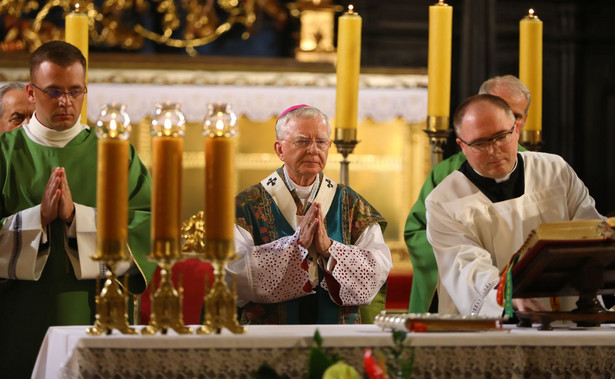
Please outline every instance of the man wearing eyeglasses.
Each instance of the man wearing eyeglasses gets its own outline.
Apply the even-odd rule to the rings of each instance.
[[[497,317],[501,316],[503,309],[496,301],[496,296],[499,273],[508,262],[513,253],[519,249],[530,232],[541,223],[601,218],[587,189],[571,167],[560,157],[552,154],[531,152],[518,152],[519,132],[514,114],[506,102],[499,97],[487,94],[479,94],[467,99],[458,107],[453,120],[458,143],[467,159],[458,170],[447,176],[426,198],[427,222],[427,237],[434,250],[439,276],[439,313],[476,314]],[[541,308],[533,299],[514,299],[513,304],[519,309],[527,310]]]
[[[392,258],[382,233],[387,222],[365,199],[348,187],[338,184],[323,174],[331,144],[330,138],[331,128],[327,116],[315,108],[299,104],[284,111],[277,120],[274,150],[284,165],[257,184],[241,192],[237,197],[235,240],[235,249],[239,259],[226,267],[237,279],[238,304],[242,309],[240,320],[243,324],[327,324],[373,322],[360,319],[359,306],[370,304],[385,282],[392,265]]]
[[[404,233],[406,243],[413,267],[413,277],[409,305],[409,312],[414,313],[437,312],[437,298],[436,287],[438,276],[437,266],[432,247],[427,240],[426,232],[427,224],[426,219],[425,200],[432,190],[451,173],[459,169],[467,157],[460,151],[436,165],[430,172],[423,185],[418,197],[407,218]],[[517,124],[517,128],[520,132],[525,125],[531,100],[531,95],[528,89],[517,77],[509,75],[491,77],[481,84],[478,93],[486,93],[498,96],[507,102],[514,114]],[[519,151],[526,150],[519,144]]]
[[[61,41],[53,41],[42,45],[32,53],[30,60],[30,82],[26,87],[27,96],[36,109],[29,122],[21,128],[0,135],[0,190],[0,216],[3,222],[0,233],[0,334],[4,342],[0,344],[0,371],[4,377],[17,378],[29,377],[40,346],[48,327],[54,325],[90,325],[94,322],[97,281],[104,277],[105,267],[91,258],[96,248],[96,209],[97,139],[93,130],[79,119],[86,91],[85,80],[86,61],[78,48]],[[115,270],[120,276],[130,270],[129,292],[142,293],[156,265],[145,258],[149,252],[150,176],[131,145],[129,168],[129,242],[132,259],[130,263],[120,263]]]
[[[0,87],[0,133],[4,133],[17,128],[28,122],[33,111],[33,107],[28,100],[25,90],[25,86],[20,83],[10,83]]]

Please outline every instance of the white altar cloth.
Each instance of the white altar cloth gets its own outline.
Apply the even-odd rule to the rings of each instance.
[[[128,105],[126,111],[133,121],[139,121],[148,115],[153,115],[157,104],[167,101],[180,103],[187,120],[191,122],[201,122],[206,114],[208,104],[219,102],[231,104],[232,110],[239,116],[245,116],[253,121],[266,121],[275,116],[288,107],[297,104],[307,104],[317,107],[332,119],[335,117],[336,99],[336,87],[295,87],[251,86],[231,85],[227,86],[215,85],[169,85],[147,84],[119,84],[93,83],[88,86],[88,117],[91,121],[97,119],[104,104],[114,102]],[[359,92],[358,120],[370,118],[378,122],[386,121],[399,117],[410,123],[422,122],[426,119],[427,102],[427,88],[398,89],[394,88],[362,88]]]
[[[335,116],[336,100],[336,88],[332,86],[265,86],[243,85],[206,85],[131,83],[125,84],[103,83],[88,83],[87,118],[93,122],[97,120],[104,105],[113,102],[126,105],[126,111],[133,122],[139,122],[147,116],[153,115],[157,105],[166,101],[180,103],[182,111],[189,122],[202,122],[209,103],[229,103],[236,116],[244,116],[255,122],[264,122],[277,115],[289,106],[297,104],[307,104],[317,107],[333,120]],[[360,88],[359,93],[358,120],[371,119],[377,122],[384,122],[398,117],[409,123],[425,122],[427,107],[427,88]],[[6,83],[0,81],[0,86]]]
[[[162,373],[166,376],[189,375],[187,376],[247,377],[264,362],[274,366],[280,374],[301,375],[306,373],[309,348],[312,344],[314,331],[318,328],[323,339],[323,347],[332,349],[362,373],[362,353],[365,347],[381,348],[392,345],[391,333],[373,325],[267,325],[249,327],[246,335],[235,335],[225,330],[219,335],[177,335],[171,330],[168,335],[143,336],[139,335],[123,335],[116,331],[109,336],[87,336],[85,326],[53,327],[49,329],[41,348],[32,378],[84,377],[118,375],[117,377],[129,377],[136,373],[145,377]],[[561,328],[551,331],[541,331],[507,326],[503,331],[435,333],[409,333],[407,342],[414,347],[414,377],[430,376],[491,377],[534,377],[556,376],[602,377],[615,374],[615,326],[607,325],[600,328],[576,329]]]

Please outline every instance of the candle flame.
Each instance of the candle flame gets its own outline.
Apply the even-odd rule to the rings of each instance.
[[[534,16],[535,11],[534,10],[530,8],[528,14],[530,18],[533,18]]]
[[[166,129],[171,129],[172,127],[172,122],[169,118],[165,118],[163,127]]]
[[[76,3],[75,4],[75,12],[76,12],[78,13],[80,9],[80,6],[78,2]]]
[[[108,134],[110,138],[115,138],[119,135],[118,130],[117,124],[115,119],[111,119],[109,123],[109,134]],[[115,118],[116,114],[114,113],[113,112],[112,117]]]
[[[217,120],[216,123],[215,127],[216,129],[222,131],[220,130],[224,130],[224,124],[223,120]]]
[[[350,14],[354,13],[354,7],[351,3],[348,7],[348,13]]]

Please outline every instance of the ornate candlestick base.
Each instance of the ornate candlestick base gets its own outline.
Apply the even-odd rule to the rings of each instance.
[[[351,129],[335,128],[335,138],[332,142],[335,144],[339,154],[341,154],[343,158],[340,164],[340,182],[345,185],[349,185],[349,162],[347,158],[353,151],[355,147],[359,141],[356,140],[356,129]]]
[[[443,160],[443,149],[447,142],[448,137],[451,131],[449,128],[449,117],[445,116],[427,116],[427,127],[425,132],[428,136],[431,147],[431,164],[432,168],[437,164]]]
[[[183,313],[182,309],[183,303],[183,288],[180,283],[179,292],[175,289],[171,279],[171,272],[172,263],[166,262],[160,263],[161,271],[161,280],[158,289],[151,296],[151,313],[150,324],[142,330],[142,334],[147,335],[156,334],[159,330],[162,334],[166,334],[169,328],[174,330],[179,334],[190,334],[193,332],[192,328],[185,326],[183,320]]]
[[[95,300],[96,308],[95,322],[93,327],[86,330],[89,335],[111,334],[113,329],[117,329],[124,334],[136,334],[137,330],[130,328],[128,323],[127,302],[127,298],[120,287],[114,272],[114,263],[107,263],[108,271],[107,269],[105,283],[100,295],[97,295]]]
[[[541,151],[544,144],[542,140],[542,134],[540,130],[522,130],[521,132],[520,141],[519,141],[522,146],[531,151]]]
[[[237,299],[235,285],[231,293],[228,287],[225,278],[226,274],[225,267],[226,263],[234,254],[232,241],[207,241],[206,254],[207,260],[210,260],[214,268],[215,279],[212,287],[209,292],[205,297],[205,317],[204,324],[197,330],[197,334],[210,334],[213,332],[220,333],[223,327],[236,334],[243,334],[247,330],[237,322]]]

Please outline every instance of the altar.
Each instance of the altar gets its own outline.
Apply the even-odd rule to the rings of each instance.
[[[313,343],[314,331],[318,329],[323,339],[323,348],[340,356],[363,374],[362,358],[365,348],[384,349],[393,345],[390,331],[384,331],[376,325],[265,325],[248,327],[246,335],[235,335],[224,330],[218,335],[178,335],[174,334],[147,336],[114,334],[94,337],[86,335],[84,326],[54,327],[49,329],[39,353],[32,379],[48,378],[178,377],[247,378],[265,362],[280,374],[295,378],[306,375],[309,350]],[[615,373],[615,325],[605,325],[599,328],[578,329],[561,326],[552,332],[506,326],[502,330],[477,332],[409,333],[406,340],[405,358],[414,357],[413,377],[462,377],[473,378],[497,377],[520,378],[570,377],[598,378],[612,377]]]

